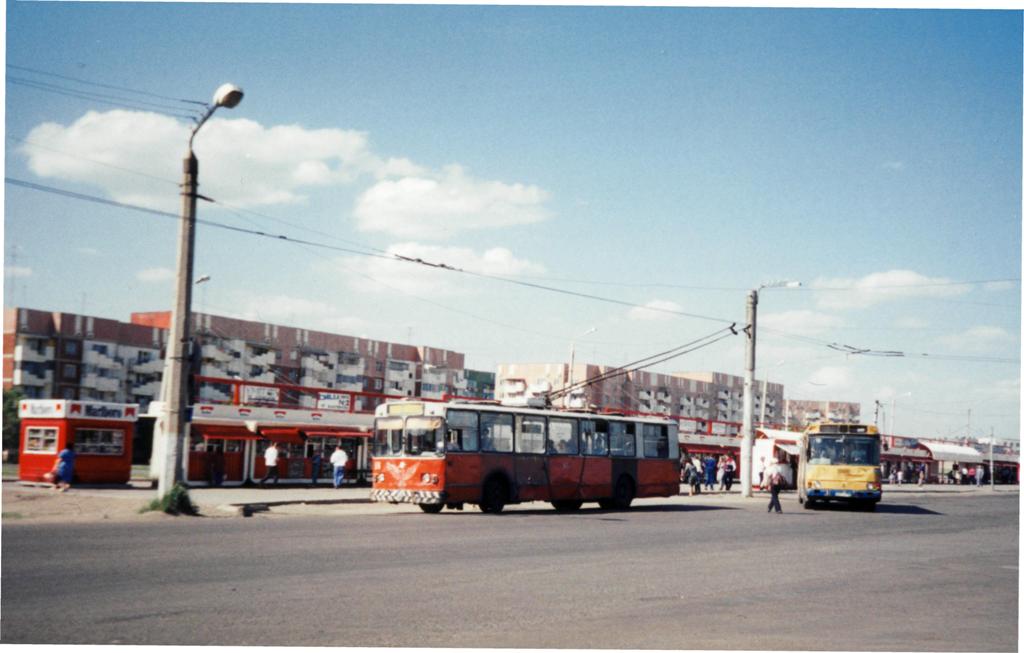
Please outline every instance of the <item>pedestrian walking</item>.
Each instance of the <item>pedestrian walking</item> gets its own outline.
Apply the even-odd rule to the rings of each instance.
[[[311,461],[312,472],[311,479],[311,484],[316,485],[321,472],[322,462],[322,453],[317,449],[313,454]]]
[[[341,485],[344,479],[345,467],[348,461],[348,456],[340,444],[336,448],[329,459],[333,467],[333,478],[334,488],[338,489]]]
[[[714,490],[714,486],[716,475],[716,464],[713,456],[708,455],[704,460],[704,477],[705,489],[709,491]]]
[[[689,496],[694,496],[695,493],[699,493],[699,482],[700,476],[691,458],[691,460],[686,461],[683,472],[683,482],[689,486]]]
[[[785,480],[777,462],[767,470],[769,486],[771,494],[771,498],[768,507],[768,513],[772,512],[773,507],[777,513],[782,513],[781,505],[779,499],[779,495],[782,489],[785,484]]]
[[[716,464],[717,471],[716,473],[718,490],[722,492],[725,488],[725,467],[724,456],[720,456]]]
[[[276,443],[271,442],[264,454],[266,472],[264,476],[260,481],[261,487],[266,483],[268,479],[272,477],[276,486],[279,480],[279,471],[278,467],[279,453]]]
[[[735,471],[735,462],[730,455],[725,460],[725,474],[724,478],[725,482],[725,490],[730,492],[733,483],[733,479]]]
[[[983,485],[985,474],[985,468],[979,464],[976,469],[975,479],[978,486]]]
[[[47,475],[52,477],[54,485],[52,489],[64,492],[70,488],[73,479],[75,459],[74,444],[71,442],[67,442],[64,449],[59,453],[53,469],[51,473]]]
[[[902,466],[898,469],[897,474],[897,485],[902,486],[902,485],[904,481],[904,470]]]
[[[918,478],[918,486],[923,487],[926,479],[927,473],[927,469],[926,465],[922,463],[919,467]]]

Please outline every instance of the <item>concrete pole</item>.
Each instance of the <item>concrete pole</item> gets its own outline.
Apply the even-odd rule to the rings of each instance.
[[[182,480],[187,447],[188,399],[190,320],[195,232],[196,201],[198,181],[198,162],[190,147],[183,163],[182,214],[179,235],[175,304],[173,308],[164,369],[163,384],[167,388],[166,419],[166,448],[158,482],[158,497],[165,497],[177,483]]]
[[[752,497],[752,476],[753,422],[754,401],[753,397],[755,390],[754,382],[756,339],[756,312],[758,297],[758,290],[751,290],[748,294],[746,306],[747,333],[746,352],[746,367],[744,379],[744,391],[743,414],[741,460],[741,493],[743,497]]]

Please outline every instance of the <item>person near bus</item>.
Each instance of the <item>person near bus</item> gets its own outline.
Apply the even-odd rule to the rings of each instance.
[[[279,480],[279,471],[278,466],[279,452],[275,443],[271,442],[269,446],[264,453],[266,472],[260,483],[261,486],[265,484],[269,478],[273,477],[275,486]]]
[[[785,483],[785,479],[782,473],[781,467],[776,460],[775,464],[766,469],[771,496],[768,506],[768,513],[772,512],[773,507],[778,514],[782,512],[779,495]]]
[[[709,454],[704,460],[704,477],[705,489],[713,492],[716,475],[716,465],[714,457]]]
[[[919,467],[918,478],[918,486],[920,487],[924,485],[927,475],[927,469],[926,465],[922,463]]]
[[[699,493],[699,475],[692,459],[686,461],[682,474],[683,482],[689,486],[689,496],[694,496],[696,488],[696,493]]]
[[[716,466],[717,471],[716,474],[717,485],[719,491],[723,491],[725,488],[725,467],[724,456],[720,456],[717,461]]]
[[[725,460],[725,472],[724,476],[725,488],[726,491],[731,491],[735,469],[735,461],[731,456],[727,456]]]
[[[67,442],[64,449],[60,452],[54,466],[52,473],[54,485],[53,489],[63,492],[69,490],[73,478],[75,461],[76,455],[74,451],[74,444],[71,442]]]
[[[338,489],[341,485],[343,481],[345,472],[345,468],[348,462],[348,457],[340,443],[330,457],[330,462],[333,467],[333,478],[334,488]]]

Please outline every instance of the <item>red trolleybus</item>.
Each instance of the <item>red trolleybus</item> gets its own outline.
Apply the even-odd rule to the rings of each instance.
[[[411,400],[385,403],[377,408],[374,430],[371,501],[416,504],[429,513],[476,503],[483,512],[500,513],[506,505],[530,501],[548,501],[558,510],[575,510],[590,500],[605,508],[627,509],[634,498],[678,495],[679,487],[678,424],[662,419],[570,412],[470,402],[435,403]]]

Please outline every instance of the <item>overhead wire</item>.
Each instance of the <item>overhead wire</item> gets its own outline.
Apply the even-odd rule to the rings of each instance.
[[[513,278],[477,272],[395,253],[390,255],[374,251],[364,251],[295,238],[282,234],[274,234],[254,229],[248,229],[205,219],[196,219],[196,223],[230,231],[274,239],[280,241],[386,260],[397,260],[430,268],[459,272],[468,276],[498,281],[523,287],[643,310],[735,325],[733,320],[664,308],[647,306],[616,299],[518,280]],[[995,357],[964,356],[872,349],[789,333],[776,329],[762,328],[762,330],[789,338],[823,346],[852,355],[891,357],[910,357],[967,362],[1019,363],[1019,359]],[[174,219],[181,218],[176,214],[125,203],[12,178],[5,177],[6,183],[48,193],[86,201],[138,211]]]
[[[204,106],[208,103],[199,100],[180,98],[159,94],[147,91],[124,86],[113,85],[61,74],[30,67],[6,63],[6,67],[13,69],[88,85],[115,90],[129,92],[151,97],[188,104],[194,104]]]
[[[178,109],[165,108],[154,106],[139,106],[150,104],[143,101],[120,99],[116,99],[98,94],[70,89],[62,89],[53,85],[8,77],[7,81],[13,84],[41,91],[63,96],[92,101],[114,106],[142,111],[148,111],[182,119],[195,121],[199,118],[190,114],[176,112]],[[180,111],[186,111],[182,107]]]

